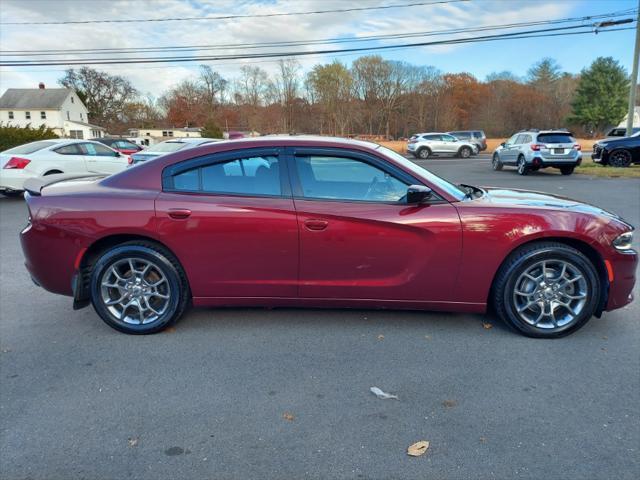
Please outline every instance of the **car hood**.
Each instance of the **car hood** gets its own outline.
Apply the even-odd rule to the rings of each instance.
[[[607,211],[596,206],[581,202],[565,197],[541,192],[513,189],[507,189],[491,187],[482,187],[486,193],[479,200],[495,206],[514,207],[537,208],[559,210],[592,215],[603,216],[620,221],[631,226],[618,215]]]

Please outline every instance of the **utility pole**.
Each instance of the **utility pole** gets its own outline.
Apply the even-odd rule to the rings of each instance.
[[[640,0],[638,0],[638,13],[636,21],[636,33],[634,53],[629,99],[628,112],[626,127],[626,136],[630,136],[632,132],[635,108],[636,95],[638,80],[638,72],[640,52]]]

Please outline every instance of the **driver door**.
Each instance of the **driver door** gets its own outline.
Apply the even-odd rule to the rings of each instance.
[[[300,244],[299,293],[300,298],[321,298],[362,300],[447,301],[451,296],[457,274],[461,248],[461,225],[456,209],[444,200],[434,197],[432,202],[420,205],[407,205],[405,197],[408,186],[420,182],[403,171],[383,160],[360,152],[347,152],[343,150],[296,148],[289,158],[295,206],[297,212]]]
[[[441,136],[442,140],[443,148],[442,150],[447,153],[456,153],[458,149],[457,141],[456,138],[450,135],[443,135]]]

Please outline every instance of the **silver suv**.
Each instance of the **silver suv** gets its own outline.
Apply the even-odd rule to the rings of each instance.
[[[423,159],[426,159],[433,155],[449,155],[458,156],[462,158],[467,158],[478,153],[478,146],[472,142],[460,140],[452,135],[445,133],[422,133],[413,135],[408,142],[407,151],[415,157]]]
[[[549,167],[559,168],[563,176],[572,174],[576,166],[580,165],[582,160],[581,147],[573,137],[571,133],[565,130],[525,130],[517,133],[499,146],[493,154],[492,164],[493,170],[502,170],[504,165],[517,166],[517,172],[521,175],[525,175],[529,172]]]

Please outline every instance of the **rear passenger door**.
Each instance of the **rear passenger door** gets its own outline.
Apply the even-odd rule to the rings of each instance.
[[[156,200],[157,227],[160,238],[181,260],[188,276],[193,296],[197,298],[262,297],[296,297],[298,276],[298,225],[285,163],[280,156],[280,149],[251,149],[242,151],[225,152],[192,159],[167,167],[163,173],[163,190]]]

